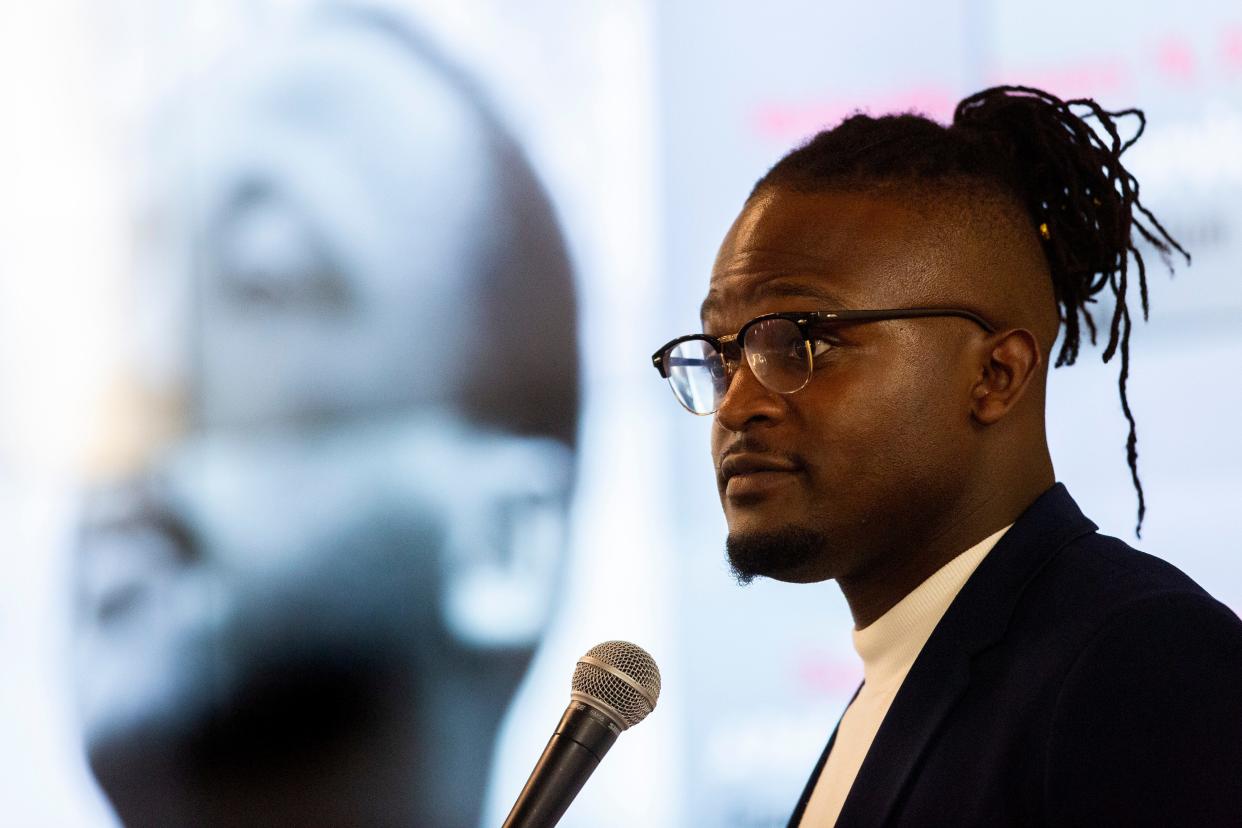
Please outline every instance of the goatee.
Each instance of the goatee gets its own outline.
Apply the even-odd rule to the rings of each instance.
[[[757,577],[768,577],[780,580],[788,580],[784,576],[807,568],[809,564],[821,556],[827,544],[822,533],[805,527],[791,526],[766,532],[743,534],[730,532],[726,540],[726,553],[733,574],[739,585],[747,585]]]

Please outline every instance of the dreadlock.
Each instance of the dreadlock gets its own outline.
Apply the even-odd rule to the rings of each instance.
[[[1116,299],[1102,360],[1107,363],[1120,350],[1119,389],[1121,407],[1128,424],[1127,459],[1138,500],[1136,534],[1140,534],[1146,507],[1138,471],[1136,425],[1128,400],[1131,255],[1137,268],[1139,300],[1145,321],[1149,310],[1145,261],[1136,245],[1136,235],[1152,245],[1172,271],[1171,254],[1175,250],[1189,262],[1191,257],[1139,200],[1139,182],[1121,163],[1121,155],[1142,135],[1146,122],[1141,110],[1106,111],[1092,99],[1063,100],[1047,92],[1024,86],[995,86],[960,101],[948,127],[920,115],[852,116],[783,157],[756,185],[755,190],[772,185],[805,190],[865,187],[887,183],[980,185],[1011,197],[1024,207],[1038,233],[1049,268],[1064,335],[1055,366],[1069,365],[1077,361],[1083,324],[1095,345],[1098,331],[1089,307],[1106,288]],[[1116,122],[1127,115],[1138,119],[1135,135],[1123,141]]]

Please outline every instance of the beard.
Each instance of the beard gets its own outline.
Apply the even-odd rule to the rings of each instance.
[[[791,575],[811,568],[813,563],[821,557],[827,545],[827,539],[823,533],[805,527],[791,526],[770,531],[744,534],[730,532],[726,540],[726,551],[732,574],[740,585],[747,585],[757,577],[767,577],[779,580],[803,580]]]

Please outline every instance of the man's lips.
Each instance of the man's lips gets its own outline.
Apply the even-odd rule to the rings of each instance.
[[[720,478],[725,495],[731,499],[756,497],[792,482],[804,467],[791,459],[774,455],[755,453],[737,453],[728,455],[720,465]]]
[[[796,472],[801,470],[801,466],[791,460],[771,455],[766,455],[754,453],[739,453],[726,456],[721,465],[721,477],[726,482],[736,476],[742,476],[765,472]]]

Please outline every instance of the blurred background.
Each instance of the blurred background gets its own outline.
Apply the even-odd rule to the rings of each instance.
[[[565,818],[570,826],[781,826],[861,672],[850,644],[850,616],[835,586],[735,585],[728,573],[704,421],[685,414],[648,364],[652,349],[693,329],[716,247],[753,183],[787,148],[853,111],[918,110],[945,120],[960,97],[994,83],[1021,83],[1147,112],[1148,132],[1126,157],[1148,205],[1195,258],[1172,279],[1150,258],[1151,322],[1135,328],[1131,390],[1149,513],[1138,543],[1114,365],[1101,366],[1097,347],[1051,376],[1051,431],[1056,472],[1102,529],[1173,561],[1234,609],[1242,609],[1238,366],[1242,361],[1242,15],[1235,2],[1196,2],[1165,10],[1124,2],[710,3],[424,0],[384,3],[51,0],[0,9],[0,516],[7,531],[0,591],[0,823],[24,826],[220,823],[243,808],[267,823],[494,825],[502,820],[564,707],[574,659],[603,639],[632,639],[655,655],[665,678],[659,710],[621,740]]]

